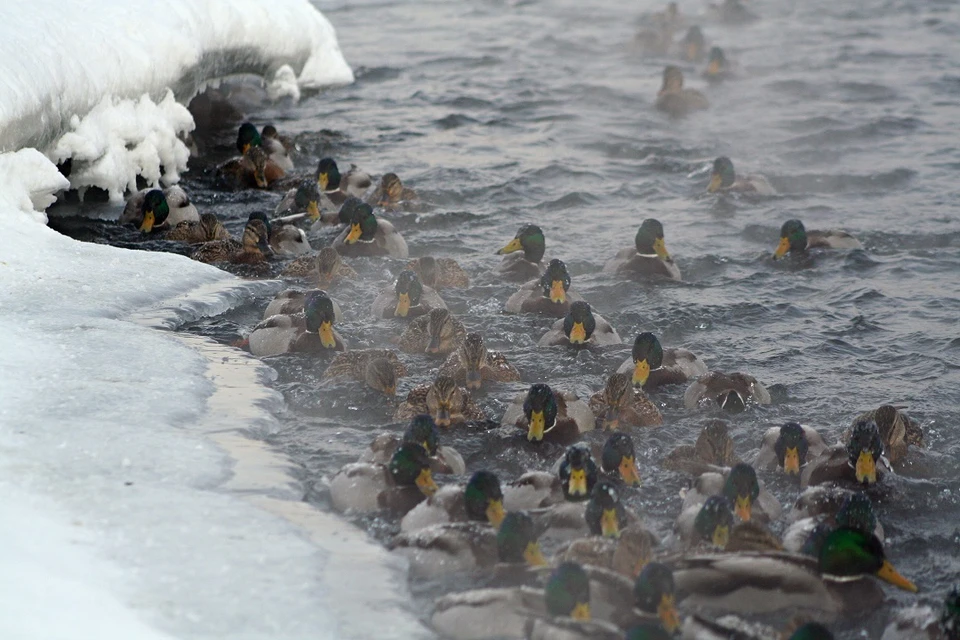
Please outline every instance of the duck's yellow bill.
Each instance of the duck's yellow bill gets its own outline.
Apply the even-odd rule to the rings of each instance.
[[[872,453],[865,451],[861,451],[855,466],[855,472],[857,481],[861,483],[868,484],[876,483],[877,479],[876,470],[876,463]]]
[[[499,255],[508,254],[514,252],[523,250],[521,242],[519,238],[515,238],[506,245],[496,252]]]
[[[505,511],[501,500],[490,500],[486,510],[486,516],[490,524],[498,529],[505,516]]]
[[[664,628],[670,633],[676,632],[680,625],[680,621],[675,604],[675,596],[672,594],[663,594],[657,608],[657,614]]]
[[[584,344],[587,340],[586,332],[585,328],[581,322],[575,322],[570,332],[569,340],[573,344]]]
[[[528,431],[527,437],[528,441],[542,441],[544,436],[545,428],[545,417],[543,411],[533,411],[529,420]]]
[[[318,176],[318,185],[321,191],[326,191],[329,184],[329,177],[327,173],[320,173]]]
[[[362,230],[359,224],[353,223],[349,232],[345,239],[346,243],[354,243],[358,241],[362,234]]]
[[[789,239],[782,236],[774,253],[774,259],[781,259],[789,252],[790,248],[790,244]]]
[[[144,233],[150,233],[155,223],[155,213],[151,210],[147,210],[144,214],[139,230]]]
[[[742,521],[747,522],[751,520],[751,499],[747,496],[739,496],[736,498],[735,513]]]
[[[311,220],[314,221],[318,220],[320,217],[320,212],[318,204],[316,201],[310,201],[307,206],[307,212]]]
[[[251,143],[246,143],[242,145],[241,155],[242,154],[246,154],[251,147]]]
[[[797,447],[788,447],[785,452],[783,468],[786,474],[794,474],[799,475],[800,471],[800,457]]]
[[[601,516],[601,534],[603,537],[614,538],[620,538],[620,533],[619,518],[615,509],[605,509]]]
[[[395,310],[395,315],[399,317],[406,317],[409,312],[411,304],[409,293],[401,293],[398,297],[398,301]]]
[[[642,386],[647,382],[651,370],[649,364],[646,359],[645,359],[635,362],[635,366],[632,381],[635,386]]]
[[[720,174],[715,171],[711,176],[711,180],[707,187],[707,191],[712,193],[720,190],[722,186],[722,178]]]
[[[570,615],[571,618],[581,621],[587,621],[591,620],[591,612],[589,603],[578,603],[574,608]]]
[[[538,567],[541,566],[546,566],[548,563],[540,547],[539,542],[536,541],[528,543],[523,553],[524,559],[528,566]]]
[[[717,75],[721,73],[721,66],[719,60],[715,60],[710,62],[707,68],[706,73],[709,75]]]
[[[423,494],[429,497],[436,493],[438,491],[438,487],[432,477],[432,474],[429,468],[422,469],[415,482],[417,486]]]
[[[563,282],[559,280],[553,280],[551,284],[549,296],[552,303],[562,303],[566,301],[566,293]]]
[[[722,525],[717,525],[714,530],[711,539],[713,545],[722,549],[726,547],[729,542],[730,531],[728,526]]]
[[[641,481],[637,466],[634,460],[633,456],[622,456],[619,467],[619,471],[622,481],[629,486],[641,486]]]
[[[588,492],[586,471],[583,469],[575,469],[571,471],[568,483],[568,493],[573,496],[586,496]]]
[[[889,561],[885,560],[876,574],[877,577],[901,589],[911,592],[916,593],[918,590],[917,586],[898,572]]]
[[[669,260],[670,256],[666,248],[664,238],[657,238],[654,242],[654,249],[658,257],[664,260]]]
[[[335,348],[336,342],[331,321],[326,321],[321,323],[318,333],[323,347],[330,349]]]

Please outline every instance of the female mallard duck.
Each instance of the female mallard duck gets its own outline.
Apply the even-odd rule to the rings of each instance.
[[[341,206],[349,197],[363,198],[372,183],[371,176],[352,165],[346,174],[341,175],[337,164],[334,159],[328,157],[320,160],[316,173],[316,179],[323,199],[327,201],[329,209]]]
[[[406,513],[425,497],[433,495],[439,490],[432,477],[429,456],[421,445],[414,443],[404,443],[395,452],[387,465],[366,463],[350,463],[341,468],[330,482],[330,497],[333,508],[340,512],[369,512],[385,509]]]
[[[251,146],[240,157],[229,160],[218,167],[216,171],[216,180],[219,185],[225,188],[234,190],[247,189],[266,189],[284,176],[284,171],[271,161],[266,151],[258,146]]]
[[[290,289],[279,292],[275,297],[268,305],[264,311],[263,316],[264,320],[275,315],[291,315],[303,312],[305,307],[305,301],[310,291],[305,291],[298,289]],[[337,323],[342,322],[342,314],[340,306],[335,300],[331,299],[334,311],[334,321]]]
[[[452,447],[440,444],[440,434],[435,422],[429,415],[421,414],[413,418],[402,435],[391,433],[380,434],[372,441],[368,450],[361,455],[357,462],[368,462],[383,464],[387,464],[398,448],[406,443],[415,443],[422,446],[430,458],[431,474],[462,475],[466,474],[466,467],[461,454]]]
[[[303,277],[316,281],[319,288],[327,289],[335,285],[344,279],[355,279],[359,277],[356,271],[351,267],[343,262],[338,252],[332,247],[324,247],[314,256],[303,256],[293,261],[281,272],[281,276],[292,277]]]
[[[450,355],[440,368],[440,374],[453,377],[460,384],[464,384],[468,390],[480,390],[483,380],[497,382],[512,382],[520,380],[520,375],[517,369],[507,361],[506,357],[500,352],[487,350],[481,334],[474,332],[466,335],[460,347]]]
[[[459,264],[453,258],[436,258],[425,256],[410,261],[405,268],[415,271],[424,284],[436,289],[449,288],[466,289],[469,285],[469,277]]]
[[[665,246],[663,226],[658,220],[650,218],[642,223],[635,237],[635,246],[622,249],[604,265],[603,272],[644,279],[651,277],[661,277],[677,281],[681,280],[680,271],[667,251]]]
[[[332,244],[341,255],[352,256],[386,256],[398,258],[407,258],[409,253],[407,243],[390,222],[376,218],[370,205],[351,197],[342,206],[339,215],[341,220],[349,226],[341,232]]]
[[[163,234],[163,238],[170,241],[177,241],[189,244],[200,244],[206,242],[232,240],[231,236],[216,216],[210,213],[201,214],[199,222],[187,221],[181,222],[172,229]]]
[[[191,259],[209,264],[223,262],[254,265],[261,264],[266,261],[266,254],[272,253],[268,243],[269,234],[265,225],[259,220],[250,220],[245,227],[241,243],[231,239],[206,242],[202,244],[190,255]]]
[[[429,313],[433,308],[447,309],[446,305],[440,296],[431,288],[422,284],[416,273],[411,270],[404,270],[399,275],[394,285],[381,291],[372,304],[371,311],[375,318],[413,318]]]
[[[314,290],[306,294],[304,302],[304,312],[291,315],[274,315],[258,324],[251,333],[249,339],[250,350],[253,355],[261,357],[291,352],[322,353],[334,351],[343,351],[347,348],[342,338],[334,328],[335,316],[333,302],[324,291]]]
[[[518,395],[507,409],[500,423],[505,427],[515,427],[526,433],[527,440],[534,442],[547,441],[568,445],[578,440],[580,435],[595,428],[595,419],[588,405],[573,393],[554,391],[546,384],[539,383],[531,386],[527,393]]]
[[[261,220],[267,229],[269,237],[269,244],[274,253],[280,256],[295,256],[310,252],[311,248],[307,239],[305,232],[291,223],[280,220],[269,220],[264,212],[258,211],[250,214],[247,220]]]
[[[570,310],[570,305],[574,302],[583,300],[579,294],[570,289],[571,279],[564,263],[558,259],[552,259],[545,272],[539,279],[530,281],[525,284],[506,301],[503,311],[510,314],[529,313],[538,313],[562,319]]]
[[[675,448],[663,461],[663,465],[666,469],[688,473],[697,476],[709,471],[720,471],[724,468],[731,467],[740,462],[734,451],[734,443],[729,434],[729,429],[726,423],[720,420],[711,420],[701,431],[694,445],[681,445]]]
[[[351,379],[364,383],[369,387],[386,395],[393,396],[396,391],[397,380],[407,375],[407,369],[392,350],[385,349],[367,349],[363,350],[349,351],[338,354],[327,368],[322,377],[323,380],[340,379]]]
[[[882,405],[877,409],[865,412],[856,417],[853,422],[854,427],[857,423],[871,420],[876,423],[883,443],[886,456],[891,464],[898,464],[906,455],[909,444],[919,448],[924,446],[922,429],[917,422],[912,420],[897,407],[890,405]],[[844,436],[849,438],[853,427]]]
[[[554,323],[549,331],[542,336],[538,343],[541,346],[571,346],[575,347],[596,346],[607,346],[621,344],[620,336],[612,326],[601,316],[592,312],[589,304],[581,300],[572,303],[566,316]]]
[[[699,26],[694,25],[690,27],[682,39],[678,42],[678,54],[681,60],[691,63],[698,63],[702,61],[706,50],[706,42],[703,33]]]
[[[236,146],[241,155],[246,154],[251,147],[261,147],[268,155],[269,161],[284,173],[294,170],[294,166],[286,148],[280,140],[275,127],[269,125],[273,135],[264,138],[252,123],[246,122],[239,127]],[[267,132],[267,126],[263,129]]]
[[[695,409],[706,403],[716,403],[725,411],[732,413],[742,412],[746,407],[746,403],[751,400],[762,405],[771,403],[771,397],[767,389],[751,375],[737,372],[729,374],[713,371],[698,378],[688,387],[684,394],[684,406],[689,409]]]
[[[672,116],[682,116],[694,111],[702,110],[709,107],[709,103],[704,95],[696,90],[683,88],[684,77],[680,68],[670,64],[664,69],[662,85],[655,102],[655,107],[659,110],[667,113]]]
[[[703,73],[703,77],[710,82],[719,82],[729,77],[730,71],[729,66],[724,53],[720,47],[715,46],[710,49],[708,62],[707,66]]]
[[[883,443],[876,421],[868,420],[857,420],[848,436],[847,442],[826,448],[819,456],[811,461],[801,472],[801,488],[828,482],[840,482],[859,485],[872,485],[882,479],[884,470],[892,472],[884,453]]]
[[[708,193],[750,193],[763,196],[776,195],[776,191],[765,177],[758,174],[738,176],[735,171],[734,166],[730,158],[723,156],[715,159],[710,182],[707,188]]]
[[[394,421],[406,421],[419,414],[429,414],[441,428],[470,421],[482,420],[486,418],[484,412],[472,400],[467,390],[457,385],[453,378],[440,375],[432,383],[417,386],[409,392],[405,401],[399,405],[393,417]]]
[[[463,342],[466,334],[466,330],[462,323],[445,309],[433,309],[429,313],[412,320],[399,338],[399,348],[406,353],[423,353],[439,355],[446,355],[456,350]]]
[[[908,608],[894,611],[893,619],[884,631],[881,640],[960,640],[960,584],[955,584],[947,594],[941,610],[936,612],[929,606],[914,605]]]
[[[391,172],[383,175],[377,188],[367,200],[372,206],[379,206],[390,211],[417,209],[419,204],[419,198],[416,192],[412,189],[404,186],[397,174]]]
[[[685,491],[682,511],[694,505],[701,504],[710,496],[724,495],[733,507],[735,515],[741,520],[746,522],[756,518],[763,522],[777,521],[782,510],[778,500],[759,482],[753,467],[745,463],[739,463],[724,472],[708,472],[700,475],[695,481],[693,486]]]
[[[653,548],[658,542],[653,534],[638,523],[625,527],[620,533],[619,538],[609,538],[592,536],[575,540],[561,548],[557,553],[557,560],[563,562],[576,562],[580,564],[599,567],[616,572],[630,578],[636,578],[647,564],[652,560]]]
[[[634,444],[630,436],[623,432],[614,432],[607,439],[601,451],[601,470],[605,478],[613,482],[620,482],[628,486],[641,486],[641,481],[639,471],[637,467]]]
[[[780,232],[780,240],[773,256],[775,260],[781,259],[788,253],[794,254],[798,253],[802,254],[810,249],[819,248],[824,248],[841,250],[846,249],[862,249],[862,244],[855,238],[847,232],[836,230],[819,231],[815,230],[807,231],[800,220],[789,220],[782,225]]]
[[[596,393],[589,399],[589,405],[597,421],[598,428],[606,430],[628,429],[632,427],[648,427],[661,425],[663,421],[660,411],[641,389],[634,388],[628,374],[616,373],[609,377],[603,390]]]
[[[543,271],[542,261],[545,251],[545,238],[540,226],[529,224],[521,227],[513,240],[497,251],[497,255],[506,255],[497,269],[497,273],[512,280],[527,281],[535,278],[539,278]]]
[[[141,232],[150,233],[155,229],[169,231],[183,222],[200,222],[200,215],[184,190],[178,186],[172,186],[165,189],[144,189],[130,196],[118,221],[119,225],[135,223]]]
[[[832,531],[840,527],[846,527],[874,535],[883,542],[885,536],[884,530],[877,517],[871,500],[866,493],[849,491],[837,486],[815,486],[807,489],[799,496],[790,513],[791,522],[784,534],[784,547],[793,552],[816,555],[823,540]]]
[[[631,375],[633,384],[649,391],[665,385],[684,383],[689,380],[698,378],[708,373],[708,368],[698,356],[688,350],[680,348],[670,348],[664,349],[656,336],[649,332],[642,332],[635,339],[631,354],[619,367],[618,372]]]
[[[754,462],[754,466],[759,469],[770,470],[780,468],[788,475],[793,474],[799,476],[803,467],[811,460],[821,455],[826,448],[826,444],[815,430],[790,421],[781,427],[773,427],[764,434],[760,450]]]
[[[473,521],[486,522],[498,528],[504,518],[503,497],[499,479],[494,473],[486,470],[479,470],[472,475],[466,485],[446,485],[439,490],[404,516],[400,525],[402,532],[416,531],[432,525],[453,522]]]

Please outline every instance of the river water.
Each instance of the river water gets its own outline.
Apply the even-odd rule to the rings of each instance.
[[[698,19],[709,43],[722,46],[737,68],[723,84],[706,86],[695,65],[684,66],[688,84],[708,94],[710,110],[673,120],[652,109],[666,57],[645,57],[631,45],[641,11],[661,8],[653,3],[476,0],[471,2],[381,2],[317,3],[336,27],[343,52],[356,71],[356,84],[304,97],[298,104],[256,104],[255,121],[272,121],[302,147],[296,163],[306,171],[326,154],[378,174],[393,170],[422,195],[427,211],[393,218],[415,255],[456,256],[472,278],[469,290],[441,292],[451,310],[520,368],[524,383],[494,386],[476,399],[495,421],[515,394],[538,380],[588,396],[626,356],[637,332],[654,331],[665,345],[691,348],[713,369],[748,372],[772,388],[775,403],[729,418],[740,456],[749,455],[766,429],[792,419],[815,426],[832,441],[857,413],[887,403],[906,405],[925,430],[929,450],[912,454],[903,477],[892,479],[878,506],[889,559],[922,588],[917,596],[887,590],[891,606],[840,626],[848,635],[878,636],[893,604],[936,603],[960,573],[960,337],[960,227],[956,213],[960,117],[960,7],[956,3],[874,0],[853,3],[750,1],[761,21],[736,28]],[[326,482],[341,465],[354,460],[375,434],[388,427],[396,403],[354,384],[320,385],[324,363],[301,355],[266,359],[278,374],[272,384],[286,399],[278,433],[259,434],[298,462],[309,502],[327,510]],[[500,281],[491,270],[500,262],[494,252],[530,221],[544,228],[548,256],[566,261],[576,289],[624,336],[625,346],[576,353],[535,345],[553,319],[502,315],[499,310],[516,285]],[[710,415],[683,410],[681,386],[653,395],[665,414],[664,427],[634,432],[644,486],[628,500],[661,535],[668,534],[688,478],[662,470],[658,463],[676,444],[692,441]],[[347,315],[341,331],[353,348],[386,346],[402,325],[369,317],[369,303],[402,267],[399,260],[351,260],[363,278],[333,292]],[[213,130],[199,139],[205,151],[183,183],[203,210],[214,211],[237,233],[250,210],[273,208],[279,196],[268,193],[225,194],[212,190],[211,167],[230,154],[236,130]],[[685,282],[638,284],[600,273],[604,262],[631,241],[641,220],[658,217]],[[781,223],[798,217],[810,228],[843,228],[862,240],[866,250],[772,263]],[[492,446],[484,436],[454,436],[471,469],[487,466],[510,478],[525,468],[546,468],[553,459]],[[728,154],[742,173],[764,173],[781,195],[750,199],[705,194],[712,160]],[[187,328],[229,343],[248,334],[268,300],[266,296]],[[397,398],[431,378],[438,361],[404,355],[412,375],[401,380]],[[78,237],[124,239],[111,225],[58,222],[59,227]],[[387,538],[396,523],[369,518],[357,521],[378,538]],[[426,617],[431,597],[447,585],[411,585]],[[786,506],[798,493],[790,483],[768,477],[775,493]],[[310,236],[315,249],[331,241],[333,232]],[[684,1],[680,8],[695,18],[704,6]]]

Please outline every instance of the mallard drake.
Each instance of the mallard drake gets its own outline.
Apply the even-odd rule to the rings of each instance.
[[[473,521],[486,522],[498,528],[504,518],[503,497],[499,479],[494,473],[486,470],[479,470],[472,475],[466,485],[446,485],[439,490],[404,516],[400,525],[402,532],[416,531],[432,525],[454,522]]]
[[[322,353],[334,351],[344,351],[346,346],[342,338],[334,328],[335,316],[333,302],[325,292],[316,289],[306,293],[303,312],[290,315],[274,315],[261,322],[254,328],[249,337],[250,350],[253,355],[261,357],[291,352]]]
[[[614,484],[605,480],[601,480],[593,487],[584,515],[586,522],[591,534],[605,537],[618,538],[622,529],[628,526],[628,513],[621,501],[619,491]]]
[[[198,246],[196,250],[190,255],[191,259],[206,263],[230,262],[237,264],[263,264],[266,260],[266,255],[272,253],[268,243],[268,230],[261,220],[249,220],[245,227],[241,242],[231,239],[206,242]]]
[[[399,348],[406,353],[423,353],[441,355],[449,354],[457,349],[463,342],[466,334],[466,330],[462,323],[445,309],[433,309],[429,313],[412,320],[399,338]]]
[[[414,443],[404,443],[395,452],[387,465],[366,463],[350,463],[341,468],[330,482],[330,497],[333,508],[340,512],[370,512],[382,509],[405,512],[410,510],[425,497],[434,495],[438,490],[431,473],[429,456],[421,445]]]
[[[692,63],[698,63],[703,60],[706,48],[706,42],[703,33],[699,26],[694,25],[690,27],[684,36],[678,43],[678,54],[681,60]]]
[[[294,170],[294,165],[288,154],[287,150],[280,140],[275,127],[269,125],[273,135],[264,138],[252,123],[244,122],[239,128],[236,146],[241,155],[246,154],[251,147],[261,147],[268,155],[270,162],[283,172],[288,172]]]
[[[740,462],[734,451],[734,443],[729,434],[729,429],[726,423],[720,420],[711,420],[700,432],[694,445],[681,445],[675,448],[663,461],[664,468],[675,471],[685,472],[697,476],[709,471],[720,471],[724,468],[729,468]]]
[[[552,390],[547,384],[538,383],[531,386],[527,393],[518,395],[507,409],[500,423],[505,427],[515,427],[525,432],[528,440],[534,442],[545,440],[561,444],[568,445],[579,439],[580,434],[595,429],[595,419],[588,405],[572,393]]]
[[[740,0],[724,0],[721,5],[711,4],[709,8],[713,18],[725,24],[740,25],[750,23],[757,20],[758,16],[747,9]]]
[[[710,51],[707,66],[702,75],[708,82],[719,82],[730,76],[730,69],[723,50],[717,46],[713,46]]]
[[[598,469],[589,447],[581,442],[570,446],[565,453],[559,467],[558,474],[564,498],[571,501],[583,501],[589,498],[599,477]]]
[[[713,371],[698,378],[688,387],[684,394],[684,406],[689,409],[695,409],[706,403],[716,403],[725,411],[732,413],[742,412],[746,407],[746,402],[752,401],[762,405],[771,403],[771,397],[767,389],[751,375],[737,372],[729,374]]]
[[[364,350],[348,351],[338,354],[327,368],[322,377],[323,380],[340,379],[346,378],[365,383],[370,388],[390,396],[395,394],[398,379],[407,375],[407,369],[392,350],[384,349],[366,349]]]
[[[680,68],[672,64],[664,68],[662,85],[655,102],[655,108],[672,116],[682,116],[692,112],[709,108],[709,102],[703,94],[696,90],[683,88],[684,78]]]
[[[150,233],[155,229],[169,231],[183,222],[200,222],[200,215],[184,190],[178,186],[172,186],[165,189],[145,189],[129,196],[117,224],[136,224],[141,232]]]
[[[333,240],[333,245],[342,256],[387,256],[397,258],[407,258],[409,252],[406,242],[389,221],[376,218],[370,205],[351,197],[343,205],[339,213],[340,220],[349,225]]]
[[[467,333],[460,347],[450,355],[440,368],[440,374],[453,377],[460,384],[464,384],[468,390],[476,390],[480,389],[484,380],[496,382],[512,382],[521,380],[519,372],[506,358],[501,352],[487,351],[482,335],[475,332]]]
[[[316,181],[311,178],[302,181],[295,187],[288,190],[278,204],[274,211],[274,218],[295,216],[303,214],[306,219],[316,221],[321,218],[321,212],[319,206],[320,198],[319,189]]]
[[[521,227],[513,240],[496,252],[498,255],[506,255],[497,269],[497,273],[512,280],[526,281],[540,277],[543,271],[542,261],[545,251],[545,238],[540,226],[529,224]]]
[[[884,530],[877,517],[871,500],[866,493],[849,491],[837,486],[815,486],[807,489],[799,496],[790,513],[791,523],[784,534],[784,547],[793,552],[816,555],[823,540],[833,530],[840,527],[855,529],[875,536],[883,542],[885,535]]]
[[[641,481],[635,458],[635,449],[632,439],[627,433],[619,432],[614,432],[606,440],[601,452],[601,469],[605,477],[612,481],[619,481],[628,486],[641,486]]]
[[[619,573],[630,578],[636,578],[653,557],[653,548],[658,542],[653,534],[638,523],[625,527],[620,533],[619,538],[607,538],[600,536],[592,536],[575,540],[561,548],[556,555],[557,560],[563,562],[576,562],[580,564],[599,567]]]
[[[858,420],[850,432],[846,443],[828,447],[816,458],[811,461],[801,472],[801,488],[828,482],[841,482],[868,485],[872,485],[883,478],[882,470],[892,471],[884,455],[883,442],[875,420]]]
[[[303,312],[305,307],[305,302],[307,295],[311,292],[298,289],[289,289],[279,292],[276,296],[266,307],[263,314],[263,319],[265,320],[272,316],[282,314],[287,315],[291,315]],[[331,299],[334,312],[334,322],[338,323],[342,321],[342,312],[340,306],[335,300]]]
[[[455,448],[440,444],[440,434],[435,422],[429,415],[421,414],[412,419],[402,435],[391,433],[380,434],[372,441],[368,450],[361,455],[357,462],[387,464],[398,448],[406,443],[415,443],[422,446],[430,458],[431,474],[462,475],[466,474],[466,467],[462,456]]]
[[[352,164],[346,174],[341,175],[337,164],[334,159],[327,157],[319,161],[316,173],[316,179],[323,198],[327,201],[332,208],[339,207],[350,197],[363,198],[372,183],[370,176]]]
[[[601,316],[592,312],[590,305],[584,301],[578,300],[570,304],[569,310],[564,318],[556,321],[537,343],[541,346],[570,346],[579,348],[590,346],[607,346],[621,344],[620,336],[612,326]]]
[[[844,436],[848,439],[852,433],[853,426],[858,423],[872,420],[876,423],[883,443],[885,454],[891,464],[896,464],[902,461],[906,455],[909,444],[918,447],[924,447],[923,433],[921,428],[917,422],[912,420],[897,407],[890,405],[883,405],[876,409],[862,413],[855,418],[851,427]]]
[[[759,469],[771,470],[779,468],[789,475],[793,474],[799,476],[803,467],[811,460],[822,454],[826,446],[819,434],[813,429],[793,422],[789,422],[780,427],[773,427],[764,434],[760,450],[754,462],[754,466]]]
[[[393,418],[397,421],[406,421],[419,414],[429,414],[441,428],[465,422],[485,419],[485,414],[472,400],[467,390],[457,385],[453,378],[440,375],[432,383],[417,386],[409,392],[405,401],[398,406]]]
[[[579,294],[570,289],[571,279],[564,263],[558,259],[552,259],[546,270],[539,279],[530,281],[525,284],[506,301],[503,311],[510,314],[529,313],[537,313],[558,318],[562,318],[570,312],[570,305],[574,302],[583,300]]]
[[[337,284],[344,279],[355,279],[359,277],[356,271],[342,260],[339,253],[332,247],[324,247],[314,256],[303,256],[294,260],[285,267],[280,275],[288,277],[304,277],[316,281],[319,288],[327,289]]]
[[[723,156],[715,159],[711,175],[711,179],[706,190],[710,193],[751,193],[764,196],[776,195],[776,191],[764,176],[757,174],[742,176],[736,174],[733,163],[728,157]]]
[[[908,608],[895,611],[892,620],[884,631],[881,640],[960,640],[960,584],[956,584],[948,592],[940,611],[935,611],[929,606],[914,605]]]
[[[446,305],[442,299],[431,287],[423,285],[415,272],[411,270],[404,270],[399,275],[393,285],[382,290],[372,304],[371,313],[376,318],[413,318],[429,313],[433,308],[447,309]]]
[[[604,389],[593,395],[589,401],[589,405],[597,421],[598,428],[606,430],[628,429],[632,427],[644,427],[659,426],[663,421],[660,411],[641,389],[634,388],[628,375],[621,373],[615,373],[608,378]]]
[[[633,384],[649,391],[665,385],[683,383],[707,374],[709,369],[700,358],[689,350],[678,348],[670,348],[664,349],[656,336],[649,332],[642,332],[635,339],[631,354],[618,369],[618,373],[630,374]]]
[[[205,213],[200,216],[199,222],[187,221],[181,222],[173,228],[163,234],[165,240],[184,242],[188,244],[197,244],[214,241],[224,241],[232,239],[229,233],[215,215],[210,213]]]
[[[644,279],[651,277],[660,277],[677,281],[681,280],[680,271],[667,251],[665,246],[663,226],[658,220],[650,218],[642,223],[635,237],[635,246],[622,249],[604,265],[603,272]]]
[[[847,249],[862,249],[862,244],[855,238],[847,232],[836,230],[819,231],[815,230],[807,231],[800,220],[789,220],[782,225],[780,232],[780,241],[773,255],[775,260],[781,259],[788,253],[803,253],[810,249],[822,248],[842,250]]]
[[[730,532],[734,525],[734,519],[731,503],[724,495],[711,495],[701,504],[692,504],[682,509],[676,521],[675,526],[685,544],[690,547],[705,543],[724,550],[729,542]]]
[[[291,223],[280,220],[269,220],[261,210],[250,214],[247,220],[259,220],[263,222],[268,232],[270,248],[279,256],[297,256],[312,251],[305,232]]]
[[[756,473],[752,466],[745,463],[739,463],[722,473],[708,472],[700,475],[695,481],[693,486],[684,492],[683,511],[694,505],[701,504],[710,496],[723,495],[731,504],[737,517],[744,522],[757,518],[762,522],[770,522],[778,519],[782,510],[781,506],[775,497],[758,481]]]
[[[216,171],[216,180],[219,185],[226,188],[235,190],[244,189],[266,189],[284,176],[285,172],[270,159],[267,152],[259,146],[251,146],[240,157],[229,160],[218,167]]]
[[[409,261],[406,268],[416,272],[424,284],[436,289],[449,288],[456,288],[463,289],[469,287],[469,277],[456,260],[449,258],[434,258],[429,255]]]
[[[367,200],[372,206],[379,206],[387,210],[405,210],[411,208],[417,209],[419,202],[419,198],[416,192],[412,189],[404,186],[397,174],[391,172],[383,175],[378,186]]]

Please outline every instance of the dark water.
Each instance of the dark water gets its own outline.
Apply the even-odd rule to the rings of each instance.
[[[307,171],[325,154],[377,174],[394,170],[430,204],[427,212],[393,218],[415,255],[456,256],[472,277],[470,290],[442,294],[453,312],[519,366],[525,384],[495,386],[477,399],[495,420],[515,393],[537,380],[588,395],[621,363],[638,331],[654,331],[666,346],[689,347],[715,369],[748,371],[776,391],[774,404],[733,417],[730,423],[741,457],[757,447],[765,429],[791,419],[815,426],[833,441],[858,413],[887,402],[905,405],[925,429],[929,450],[912,454],[903,477],[894,479],[879,505],[889,559],[922,588],[917,596],[886,590],[891,604],[936,603],[960,572],[960,390],[960,227],[956,215],[960,114],[960,6],[945,2],[750,2],[762,21],[739,28],[702,22],[709,43],[722,45],[738,68],[734,79],[706,88],[695,66],[685,67],[688,85],[706,91],[712,108],[683,120],[671,120],[651,108],[667,58],[644,58],[630,47],[639,12],[658,5],[547,0],[523,2],[410,2],[318,3],[337,28],[342,50],[358,72],[355,85],[305,97],[299,104],[256,105],[255,117],[295,136],[302,150],[297,163]],[[267,437],[301,464],[309,500],[326,508],[325,481],[388,425],[395,403],[355,384],[320,385],[324,362],[301,356],[268,358],[288,404],[281,432]],[[515,285],[502,283],[489,271],[500,261],[494,254],[527,221],[543,226],[548,256],[566,260],[576,288],[629,342],[621,348],[575,353],[535,345],[552,320],[498,313]],[[675,444],[692,441],[709,416],[682,409],[682,386],[654,395],[666,418],[663,428],[634,432],[644,485],[629,501],[658,533],[667,534],[682,502],[676,493],[689,481],[658,466]],[[686,282],[648,285],[621,281],[599,272],[605,260],[631,241],[641,220],[658,217]],[[402,325],[369,319],[369,303],[403,263],[366,259],[351,261],[364,279],[332,291],[347,315],[341,330],[352,347],[385,346]],[[234,134],[229,130],[202,137],[206,152],[184,183],[202,209],[214,211],[236,232],[252,209],[272,209],[279,196],[267,193],[225,194],[211,190],[210,166],[230,154]],[[865,249],[773,264],[769,257],[784,219],[799,218],[810,228],[844,227],[863,241]],[[711,161],[719,154],[729,155],[742,173],[764,172],[782,195],[753,199],[705,194]],[[547,467],[555,456],[485,451],[485,435],[453,437],[472,467],[489,466],[511,477],[523,467]],[[231,342],[247,334],[267,302],[264,298],[189,328]],[[414,385],[430,380],[439,361],[403,356],[413,374],[401,381],[398,400]],[[878,636],[891,607],[843,627]],[[797,489],[782,480],[769,482],[785,507]],[[363,520],[375,536],[389,535],[392,523]],[[332,239],[330,233],[311,237],[315,249]],[[61,227],[80,236],[87,227],[60,222]],[[680,9],[695,14],[701,5],[685,1]]]

